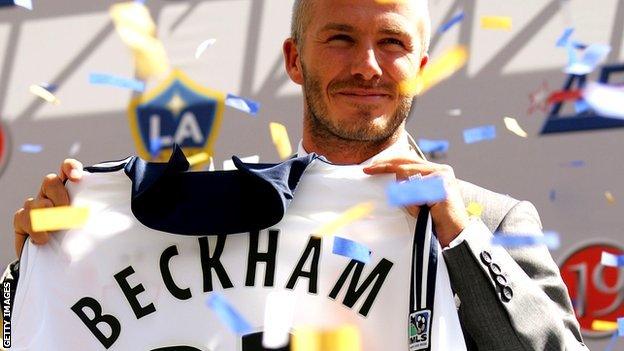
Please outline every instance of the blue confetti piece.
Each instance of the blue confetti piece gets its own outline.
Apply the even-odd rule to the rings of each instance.
[[[439,202],[445,200],[447,196],[446,190],[444,186],[444,180],[440,177],[428,177],[426,178],[418,179],[402,182],[396,182],[389,185],[386,189],[387,196],[390,204],[394,206],[420,205]]]
[[[470,144],[488,140],[496,139],[496,128],[493,124],[484,126],[467,129],[463,131],[463,137],[466,144]]]
[[[162,146],[161,143],[161,139],[159,138],[154,138],[156,139],[151,139],[149,143],[149,149],[150,155],[154,158],[159,154]]]
[[[586,164],[584,160],[573,160],[568,163],[562,164],[562,166],[567,167],[580,168],[585,167]]]
[[[554,202],[556,199],[556,192],[555,190],[551,190],[549,196],[551,202]]]
[[[229,327],[232,331],[238,335],[243,335],[248,334],[253,331],[250,323],[245,320],[225,298],[225,297],[218,293],[213,293],[206,299],[206,305],[215,312],[223,323]]]
[[[58,89],[58,85],[44,82],[40,83],[38,85],[51,93],[53,93]]]
[[[565,29],[563,33],[557,41],[556,43],[556,47],[566,47],[568,44],[570,38],[574,31],[574,27],[569,27]]]
[[[617,333],[619,337],[624,337],[624,317],[620,318],[617,318],[618,329],[618,333]]]
[[[463,20],[465,16],[463,12],[460,13],[456,15],[447,22],[442,25],[441,26],[438,30],[440,34],[445,32],[452,27]]]
[[[583,113],[584,112],[590,109],[590,105],[584,99],[580,99],[575,101],[575,110],[577,114]]]
[[[225,101],[225,105],[229,106],[255,116],[256,116],[260,108],[260,103],[255,101],[243,98],[232,94],[228,94]]]
[[[584,54],[581,60],[577,62],[570,60],[570,64],[564,71],[569,74],[580,75],[585,75],[590,73],[604,60],[611,50],[611,46],[607,45],[597,44],[591,44],[584,50]],[[568,45],[569,49],[567,50],[573,50],[572,45]]]
[[[111,86],[129,89],[134,91],[143,92],[145,89],[145,83],[141,81],[133,79],[116,76],[108,74],[100,73],[91,73],[89,76],[89,83],[97,85],[109,85]]]
[[[601,257],[601,263],[603,266],[614,267],[624,267],[624,255],[617,255],[607,252],[602,252]]]
[[[586,44],[581,42],[575,41],[572,42],[573,47],[579,50],[584,50],[589,46]]]
[[[604,351],[612,351],[614,347],[618,340],[618,335],[619,333],[615,332],[617,333],[614,333],[610,340],[609,344],[607,346]]]
[[[38,144],[24,144],[20,145],[20,151],[26,153],[39,153],[43,150],[43,146]]]
[[[332,253],[343,256],[348,257],[363,263],[366,264],[370,262],[370,250],[365,246],[357,242],[347,239],[335,236],[332,251]]]
[[[423,153],[429,153],[436,152],[447,153],[449,148],[450,144],[448,140],[438,140],[418,139],[418,145]]]
[[[491,243],[493,245],[501,246],[509,248],[515,248],[528,246],[545,245],[550,249],[556,249],[560,247],[560,240],[559,235],[555,232],[544,232],[543,235],[521,235],[502,233],[496,233],[493,237]]]

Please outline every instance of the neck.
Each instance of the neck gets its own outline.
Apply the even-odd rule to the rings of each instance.
[[[329,161],[334,164],[342,165],[359,164],[367,160],[376,155],[398,141],[400,137],[404,136],[404,123],[390,136],[384,139],[376,141],[367,141],[347,140],[329,133],[319,133],[318,129],[310,127],[309,123],[304,122],[303,145],[304,149],[309,153],[313,152],[323,156]]]

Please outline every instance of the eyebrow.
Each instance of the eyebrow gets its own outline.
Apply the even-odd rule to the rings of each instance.
[[[357,31],[354,27],[348,24],[340,23],[329,23],[321,28],[321,32],[330,31],[353,32]],[[404,29],[397,25],[387,25],[378,31],[380,33],[388,35],[403,36],[408,36],[409,34]]]

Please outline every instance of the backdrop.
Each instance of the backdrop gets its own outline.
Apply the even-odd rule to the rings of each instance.
[[[615,128],[540,135],[549,114],[544,102],[547,95],[562,88],[568,76],[562,70],[568,60],[565,49],[554,45],[567,26],[576,28],[572,38],[586,44],[606,44],[612,47],[605,64],[624,63],[624,0],[510,0],[430,1],[434,33],[430,52],[433,60],[458,43],[467,46],[470,56],[464,68],[420,97],[408,123],[408,130],[417,138],[442,139],[450,141],[449,153],[437,161],[452,164],[458,177],[511,196],[532,201],[540,212],[545,229],[560,232],[563,246],[552,253],[561,266],[586,329],[591,320],[623,315],[624,274],[597,268],[596,256],[606,244],[619,251],[622,241],[624,188],[621,181],[624,167],[620,153],[624,145],[624,129]],[[107,10],[113,1],[35,0],[33,12],[19,7],[0,7],[0,128],[0,264],[5,265],[14,259],[12,217],[28,196],[35,196],[44,174],[57,171],[61,161],[70,155],[88,164],[136,154],[126,109],[133,94],[127,90],[89,85],[88,74],[96,71],[131,77],[134,73],[132,56],[115,31]],[[164,45],[172,66],[180,69],[198,83],[221,92],[236,94],[261,102],[261,110],[255,117],[231,108],[225,110],[214,154],[217,168],[232,155],[246,156],[259,155],[262,162],[273,162],[279,159],[270,137],[268,124],[273,121],[287,126],[294,148],[301,136],[302,102],[299,87],[290,82],[283,69],[281,44],[288,35],[292,1],[276,0],[148,0],[146,4],[158,26],[157,35]],[[484,125],[496,125],[498,135],[494,140],[467,145],[461,136],[464,129]],[[42,82],[57,83],[60,105],[49,104],[29,92],[29,85]],[[510,16],[514,22],[511,30],[483,30],[480,25],[481,16]],[[502,118],[507,116],[516,118],[529,135],[524,139],[506,130]],[[217,41],[197,60],[194,55],[198,44],[213,37]],[[463,10],[464,20],[443,33],[438,28]],[[607,339],[596,335],[586,341],[591,349],[603,349]],[[23,144],[42,145],[39,153],[20,151]],[[624,75],[613,75],[611,81],[624,83]],[[586,78],[596,81],[601,67]],[[616,201],[609,201],[604,192],[609,192]],[[573,114],[574,107],[563,109]]]

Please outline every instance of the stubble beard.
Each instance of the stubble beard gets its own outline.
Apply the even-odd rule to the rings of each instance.
[[[391,117],[376,124],[372,113],[372,106],[362,105],[357,107],[361,116],[361,120],[367,123],[355,123],[343,120],[334,120],[329,117],[327,105],[323,99],[323,89],[319,79],[308,71],[302,63],[302,67],[304,75],[303,89],[307,108],[305,116],[313,134],[321,141],[329,142],[333,140],[345,143],[383,143],[396,134],[398,129],[407,118],[413,101],[411,97],[401,96],[399,106]],[[349,81],[337,82],[329,88],[334,90],[347,87],[358,88],[371,87],[365,82],[354,79]]]

